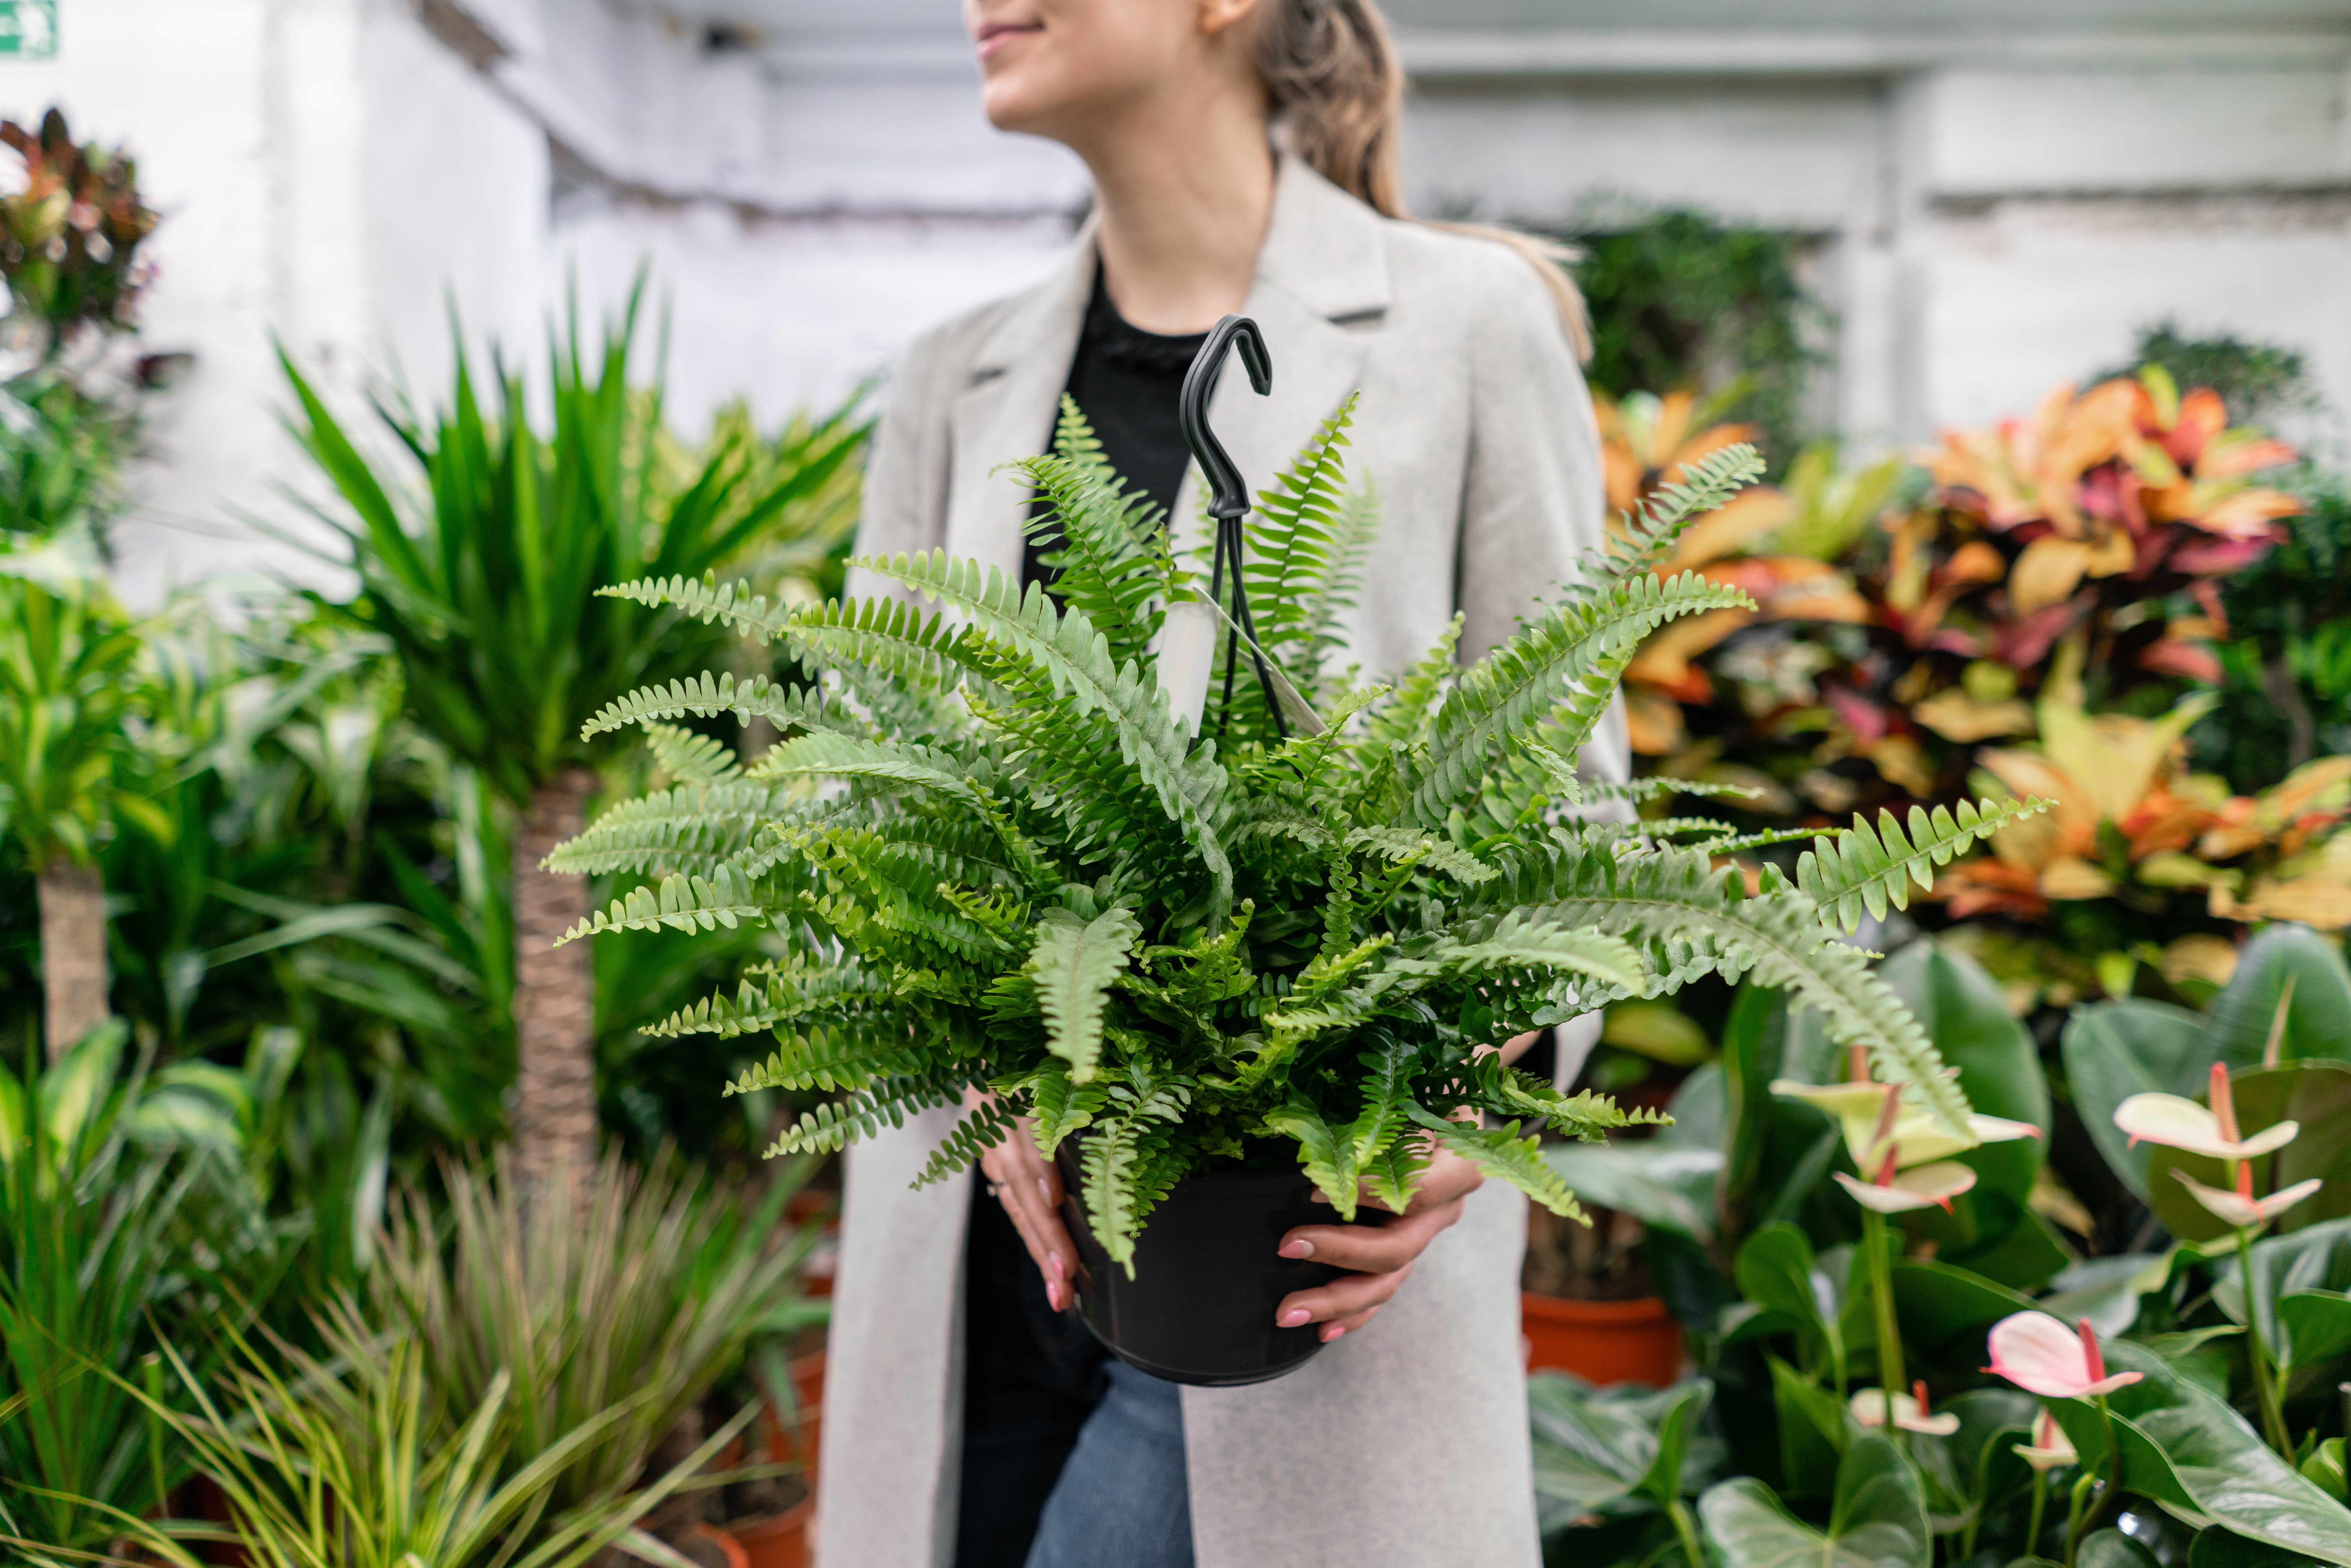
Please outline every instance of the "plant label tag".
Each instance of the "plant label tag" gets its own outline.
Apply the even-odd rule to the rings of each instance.
[[[1214,659],[1219,619],[1214,607],[1194,596],[1168,604],[1161,628],[1155,668],[1159,688],[1168,694],[1172,714],[1189,736],[1199,734]]]

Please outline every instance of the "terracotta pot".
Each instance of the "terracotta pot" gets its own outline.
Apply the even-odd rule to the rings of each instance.
[[[737,1525],[730,1536],[740,1557],[734,1568],[806,1568],[809,1562],[809,1530],[813,1517],[814,1500],[812,1496],[785,1512],[752,1525]]]
[[[820,1448],[820,1421],[826,1360],[825,1351],[819,1351],[795,1358],[789,1364],[795,1396],[800,1409],[797,1428],[770,1406],[765,1409],[759,1421],[766,1433],[768,1458],[775,1462],[799,1461],[812,1487]]]
[[[753,1568],[752,1562],[745,1546],[730,1532],[705,1523],[697,1527],[695,1533],[715,1542],[726,1555],[728,1568]]]
[[[1522,1332],[1528,1342],[1528,1370],[1553,1368],[1569,1371],[1597,1385],[1629,1382],[1662,1388],[1676,1380],[1684,1360],[1683,1334],[1662,1301],[1653,1297],[1631,1301],[1574,1301],[1522,1293]]]

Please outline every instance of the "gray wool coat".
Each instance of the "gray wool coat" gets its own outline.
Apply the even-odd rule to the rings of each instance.
[[[1425,654],[1460,611],[1465,658],[1499,643],[1601,538],[1604,491],[1593,413],[1552,297],[1526,260],[1500,244],[1382,217],[1293,160],[1284,160],[1247,311],[1260,325],[1272,359],[1272,393],[1259,398],[1237,367],[1222,380],[1210,417],[1251,486],[1266,485],[1350,392],[1359,389],[1349,476],[1377,484],[1384,519],[1347,637],[1367,673],[1394,674]],[[1538,1562],[1518,1312],[1524,1198],[1492,1182],[1476,1193],[1371,1328],[1338,1342],[1290,1376],[1251,1387],[1182,1392],[1195,1545],[1198,1568],[1531,1568]],[[958,1500],[964,1237],[971,1174],[914,1193],[908,1186],[957,1114],[944,1108],[851,1149],[824,1409],[817,1531],[820,1568],[951,1568]],[[1089,230],[1061,274],[1037,288],[952,320],[915,342],[898,371],[867,476],[860,553],[945,549],[1019,573],[1026,493],[998,467],[1046,448],[1098,262]],[[1620,720],[1586,754],[1595,775],[1624,778],[1627,755]],[[1195,468],[1173,515],[1197,529]],[[852,592],[889,591],[862,573]]]

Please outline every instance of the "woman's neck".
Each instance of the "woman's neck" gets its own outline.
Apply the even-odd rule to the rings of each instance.
[[[1270,216],[1274,186],[1274,164],[1262,102],[1231,90],[1208,102],[1140,103],[1079,149],[1094,175],[1104,286],[1122,318],[1144,329],[1171,335],[1201,331],[1245,304]]]

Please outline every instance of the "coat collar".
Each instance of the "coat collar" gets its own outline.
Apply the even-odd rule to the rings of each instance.
[[[1391,296],[1381,217],[1297,159],[1285,156],[1279,164],[1272,212],[1245,311],[1259,322],[1273,360],[1273,392],[1260,400],[1238,372],[1223,377],[1211,408],[1211,421],[1253,487],[1265,486],[1361,380],[1363,362]],[[1090,219],[1064,267],[1045,284],[1013,301],[974,353],[969,384],[956,396],[951,417],[953,449],[946,542],[948,551],[1017,574],[1021,559],[1026,493],[1000,466],[1044,449],[1076,347],[1098,263],[1094,225]],[[1179,546],[1198,538],[1196,473],[1188,469],[1175,510]]]

